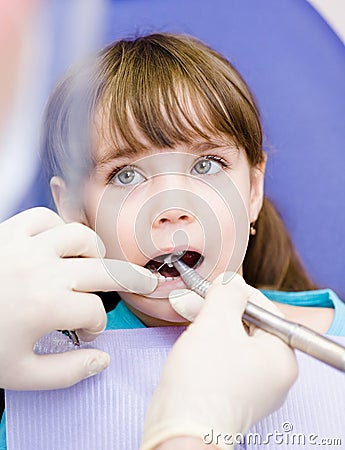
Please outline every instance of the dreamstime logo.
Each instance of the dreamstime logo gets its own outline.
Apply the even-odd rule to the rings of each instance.
[[[207,445],[213,445],[232,446],[236,444],[259,445],[268,445],[272,444],[277,445],[286,445],[299,447],[304,446],[329,446],[330,448],[337,447],[341,448],[342,444],[342,439],[339,437],[322,437],[315,433],[293,432],[294,427],[292,423],[288,421],[284,421],[281,426],[281,430],[275,430],[262,434],[258,432],[249,432],[245,435],[241,433],[232,434],[228,433],[218,433],[211,429],[203,438],[203,442]]]
[[[103,261],[109,273],[118,284],[122,284],[108,259],[117,259],[143,266],[158,255],[175,250],[192,250],[201,253],[204,258],[202,275],[207,279],[219,265],[223,271],[236,272],[243,261],[248,242],[249,219],[247,209],[240,192],[228,174],[219,167],[218,173],[198,174],[187,168],[193,168],[200,155],[178,152],[163,152],[158,154],[150,155],[132,162],[123,170],[127,172],[125,177],[114,179],[104,190],[98,204],[96,219],[96,231],[105,244],[108,253]],[[134,264],[127,267],[131,273],[128,279],[140,275]]]

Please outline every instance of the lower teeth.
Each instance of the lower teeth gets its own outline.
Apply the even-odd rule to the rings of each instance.
[[[159,276],[158,280],[161,282],[167,282],[175,280],[181,277],[165,277],[161,275],[162,276]]]

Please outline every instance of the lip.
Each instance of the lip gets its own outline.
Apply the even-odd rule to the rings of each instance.
[[[158,277],[158,285],[154,292],[148,297],[152,298],[161,299],[165,299],[169,297],[170,292],[176,289],[188,289],[188,288],[180,276],[168,281],[165,277]],[[202,268],[204,261],[195,269],[197,273]]]
[[[204,257],[201,253],[189,250],[185,250],[181,251],[174,250],[174,252],[160,255],[155,258],[150,260],[144,267],[148,269],[152,272],[158,275],[161,275],[160,280],[163,282],[172,281],[175,279],[179,278],[179,272],[175,266],[174,260],[180,259],[186,263],[189,267],[193,268],[197,268],[204,261]]]

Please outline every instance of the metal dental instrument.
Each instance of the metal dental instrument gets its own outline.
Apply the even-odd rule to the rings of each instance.
[[[80,346],[80,343],[79,338],[75,330],[57,330],[59,331],[64,335],[68,337],[72,342],[75,346]]]
[[[345,347],[340,345],[310,329],[299,324],[282,318],[248,301],[245,311],[243,315],[243,319],[272,334],[278,337],[291,347],[299,350],[345,373]],[[203,278],[194,270],[189,267],[182,260],[170,260],[173,265],[180,274],[188,288],[194,291],[204,298],[211,283]]]

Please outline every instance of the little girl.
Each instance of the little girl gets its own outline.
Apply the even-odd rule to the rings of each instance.
[[[240,272],[248,284],[265,290],[265,294],[278,305],[288,319],[302,323],[320,332],[340,335],[345,333],[345,306],[331,290],[317,290],[305,272],[284,226],[273,205],[262,195],[266,157],[262,147],[262,133],[258,111],[251,93],[238,72],[223,57],[194,38],[167,34],[154,34],[112,44],[98,54],[95,66],[87,65],[68,74],[55,90],[48,105],[44,129],[43,158],[57,209],[65,221],[79,221],[96,230],[106,245],[108,258],[125,259],[160,273],[159,287],[151,297],[125,293],[119,302],[116,294],[101,294],[108,309],[115,308],[108,314],[108,328],[123,328],[170,325],[185,322],[172,309],[167,299],[170,291],[184,286],[176,271],[163,262],[165,256],[173,251],[185,251],[184,260],[211,281],[220,273],[229,270]]]

